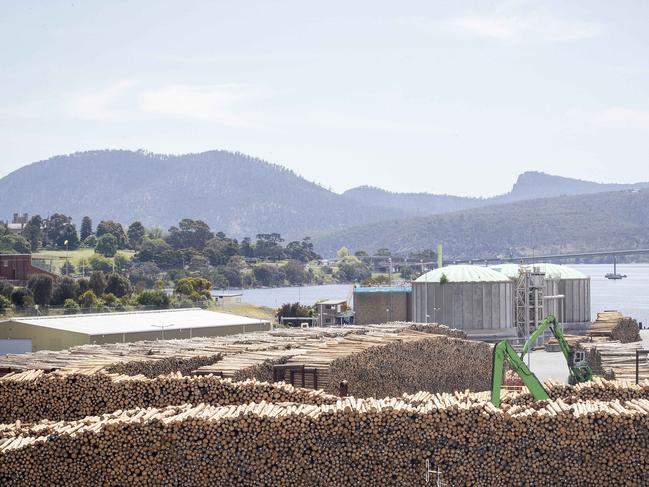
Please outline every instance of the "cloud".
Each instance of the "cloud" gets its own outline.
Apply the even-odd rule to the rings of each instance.
[[[487,14],[462,16],[450,19],[448,23],[452,30],[457,32],[495,40],[514,42],[566,42],[582,40],[600,35],[603,31],[603,27],[598,23],[569,20],[559,17],[547,9],[531,9],[526,10],[519,7],[502,6]]]
[[[113,120],[118,120],[124,118],[130,109],[128,101],[133,97],[132,89],[137,83],[130,80],[119,80],[107,87],[96,90],[83,93],[79,93],[71,96],[68,103],[68,112],[72,117],[90,120],[98,120],[102,121]]]
[[[252,115],[245,107],[263,95],[260,89],[250,86],[233,84],[211,85],[165,85],[158,87],[146,87],[140,82],[128,80],[119,80],[106,87],[69,96],[66,103],[68,116],[79,119],[101,121],[120,121],[149,119],[164,116],[187,119],[191,119],[229,126],[250,126]]]
[[[172,85],[140,93],[138,107],[141,111],[152,114],[167,115],[200,120],[226,125],[239,126],[250,125],[235,109],[260,95],[256,90],[240,85],[216,85],[202,86]]]
[[[618,106],[616,107],[611,107],[601,112],[597,118],[599,123],[608,127],[615,128],[632,129],[649,130],[649,110],[625,107]]]

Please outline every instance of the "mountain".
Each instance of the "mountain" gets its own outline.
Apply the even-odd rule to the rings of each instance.
[[[183,218],[203,219],[214,229],[235,236],[253,236],[257,233],[278,232],[285,236],[298,237],[347,227],[352,217],[355,223],[369,223],[390,218],[405,217],[407,213],[398,209],[383,209],[353,201],[306,180],[285,168],[238,153],[217,151],[175,156],[158,155],[142,151],[106,150],[77,153],[55,157],[23,167],[0,179],[0,218],[6,218],[15,212],[47,215],[58,211],[70,215],[77,223],[86,214],[96,223],[103,219],[111,219],[124,223],[140,220],[147,226],[159,226],[166,229]]]
[[[424,193],[397,193],[370,186],[362,186],[350,189],[342,195],[356,202],[378,206],[387,209],[397,209],[415,215],[431,215],[531,199],[565,195],[585,194],[616,191],[632,189],[649,188],[649,182],[630,184],[606,184],[552,175],[541,172],[530,171],[521,174],[513,186],[510,192],[495,196],[486,198],[465,197]]]
[[[376,251],[381,248],[388,248],[397,253],[435,248],[438,243],[444,244],[446,257],[460,259],[477,259],[503,255],[525,255],[582,251],[649,247],[649,189],[580,195],[558,196],[489,206],[445,214],[383,222],[353,227],[318,238],[315,242],[316,250],[324,256],[332,256],[342,245],[354,250]]]

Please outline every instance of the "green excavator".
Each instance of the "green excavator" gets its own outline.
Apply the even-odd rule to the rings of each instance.
[[[548,400],[549,396],[539,379],[529,369],[523,359],[531,346],[545,330],[549,327],[557,341],[569,367],[569,383],[574,384],[591,380],[593,376],[591,368],[587,365],[584,351],[576,350],[568,344],[554,316],[550,314],[537,326],[524,345],[520,357],[508,341],[502,341],[496,344],[493,351],[491,401],[496,407],[500,407],[501,399],[501,391],[503,383],[504,365],[506,361],[512,370],[517,374],[536,400]]]

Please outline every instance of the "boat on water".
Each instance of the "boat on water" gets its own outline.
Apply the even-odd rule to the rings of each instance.
[[[605,278],[612,280],[620,280],[627,277],[627,275],[625,274],[621,274],[617,273],[616,265],[616,261],[614,259],[614,266],[613,273],[609,273],[605,274]]]

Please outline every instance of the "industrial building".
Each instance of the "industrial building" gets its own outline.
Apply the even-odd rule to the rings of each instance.
[[[476,335],[495,336],[515,336],[513,305],[514,289],[513,282],[505,275],[490,268],[471,265],[453,265],[436,269],[422,275],[412,283],[412,320],[416,322],[438,322]]]
[[[356,287],[353,291],[354,324],[360,325],[375,324],[393,321],[411,321],[411,286],[386,286],[384,287]]]
[[[569,329],[586,328],[591,322],[590,283],[590,277],[576,270],[566,266],[548,263],[536,263],[531,265],[508,264],[495,265],[490,268],[507,276],[515,284],[515,297],[514,304],[516,325],[521,335],[525,335],[527,326],[533,327],[545,316],[551,314],[557,317],[564,327]]]
[[[0,322],[0,339],[13,340],[31,340],[31,350],[59,350],[78,345],[132,342],[146,340],[171,339],[180,339],[204,336],[222,336],[257,331],[266,331],[271,329],[271,322],[252,318],[191,308],[169,310],[70,315],[27,317],[15,317],[7,321]]]
[[[54,274],[34,265],[33,264],[31,254],[0,254],[0,279],[20,284],[26,283],[32,275],[39,274],[46,274],[56,278]]]

